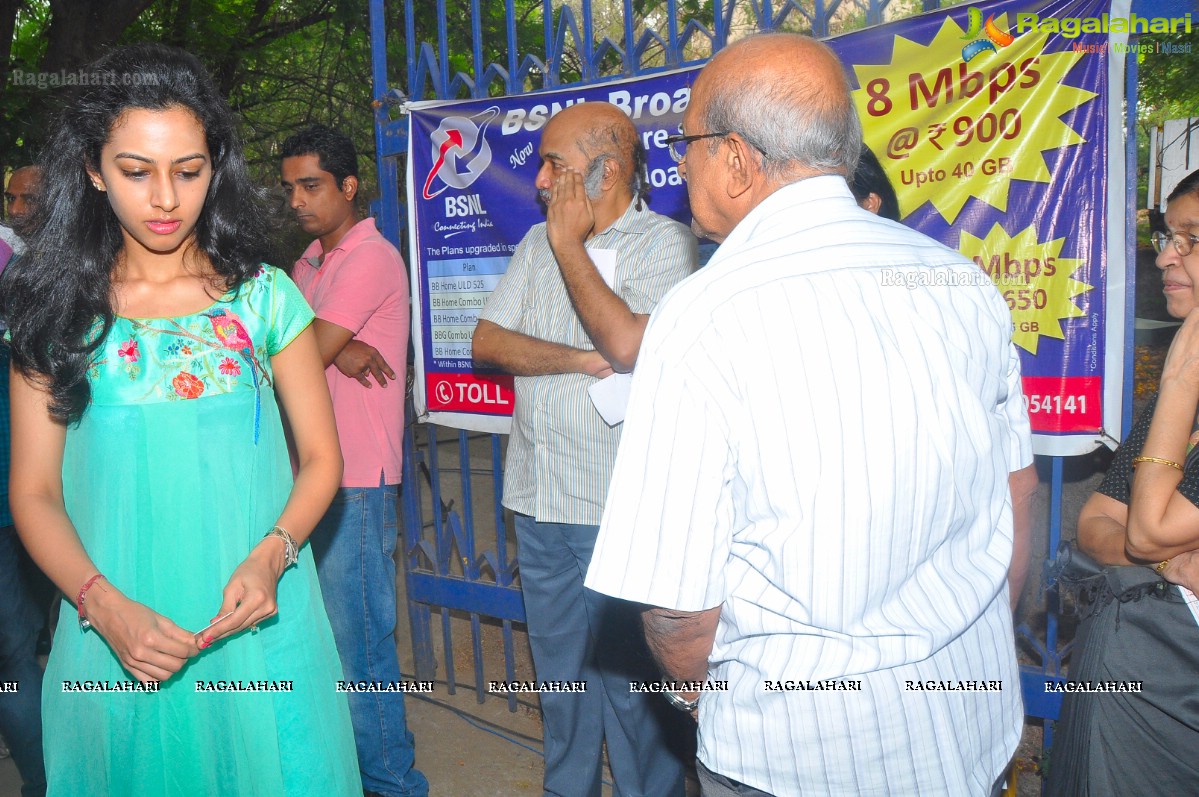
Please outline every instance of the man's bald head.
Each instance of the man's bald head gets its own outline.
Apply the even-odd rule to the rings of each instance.
[[[745,38],[719,52],[702,71],[693,88],[691,103],[698,103],[704,130],[737,132],[760,154],[761,165],[767,176],[782,183],[814,174],[853,174],[861,144],[861,128],[841,63],[831,49],[816,40],[796,34],[770,33]]]
[[[631,196],[640,193],[643,189],[645,162],[637,131],[628,116],[615,105],[604,102],[583,102],[564,109],[555,115],[547,124],[545,135],[566,131],[587,163],[591,178],[597,183],[604,161],[610,161],[617,171],[619,184],[628,189]]]

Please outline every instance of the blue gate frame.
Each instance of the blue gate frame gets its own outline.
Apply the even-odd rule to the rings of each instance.
[[[797,24],[818,37],[830,35],[834,16],[848,9],[864,12],[866,25],[882,23],[890,0],[812,0],[809,7],[792,0],[716,0],[713,26],[680,18],[678,0],[665,0],[666,30],[634,30],[634,0],[623,0],[623,45],[605,36],[596,44],[591,0],[582,0],[581,12],[543,0],[542,55],[522,54],[517,38],[515,0],[503,0],[506,28],[506,64],[483,62],[482,0],[469,0],[472,37],[471,72],[451,71],[445,0],[436,0],[437,43],[417,40],[412,0],[404,0],[405,89],[390,87],[385,0],[369,0],[377,157],[382,212],[379,221],[385,236],[399,247],[404,207],[398,171],[407,151],[407,119],[392,119],[392,111],[409,100],[484,98],[495,89],[504,94],[525,94],[527,82],[537,80],[542,90],[567,85],[561,82],[563,57],[571,40],[581,73],[579,84],[590,84],[683,66],[685,49],[699,40],[710,44],[714,53],[726,44],[737,13],[749,16],[758,30],[792,29]],[[455,431],[463,505],[461,513],[442,501],[442,474],[437,427],[424,425],[423,446],[418,448],[411,406],[405,438],[403,481],[404,560],[417,678],[432,679],[435,669],[432,623],[434,607],[440,614],[447,673],[454,673],[450,618],[453,610],[465,612],[470,620],[477,700],[484,703],[486,692],[480,625],[482,616],[501,620],[506,679],[514,678],[513,623],[525,620],[510,543],[511,537],[500,502],[502,491],[502,444],[500,435],[490,435],[490,469],[470,465],[470,442],[479,435]],[[1058,598],[1050,591],[1044,641],[1025,623],[1016,632],[1041,659],[1041,664],[1022,667],[1022,688],[1028,717],[1043,720],[1045,747],[1049,746],[1062,697],[1044,692],[1045,679],[1063,679],[1062,661],[1071,645],[1058,646]],[[1038,465],[1050,473],[1048,560],[1056,550],[1062,529],[1063,457],[1038,457]],[[1136,58],[1128,58],[1126,74],[1126,173],[1136,175]],[[480,548],[471,485],[474,476],[490,478],[495,500],[486,510],[496,531]],[[1124,385],[1133,385],[1134,356],[1135,269],[1127,270]],[[1135,180],[1127,181],[1126,241],[1130,242],[1126,262],[1135,263]],[[1132,390],[1128,389],[1123,404],[1123,429],[1131,426]],[[663,50],[664,63],[642,64],[651,47]],[[427,482],[433,517],[424,518],[422,478]],[[923,11],[939,8],[939,0],[924,0]],[[605,69],[600,65],[616,58],[620,70]],[[509,709],[516,711],[516,695],[508,696]],[[454,679],[450,676],[447,688],[454,694]]]

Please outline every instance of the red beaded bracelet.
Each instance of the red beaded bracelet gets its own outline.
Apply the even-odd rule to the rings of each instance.
[[[106,578],[101,574],[96,574],[87,580],[79,591],[77,598],[78,619],[81,631],[85,631],[91,628],[91,624],[86,616],[84,609],[84,604],[86,593],[98,580]]]

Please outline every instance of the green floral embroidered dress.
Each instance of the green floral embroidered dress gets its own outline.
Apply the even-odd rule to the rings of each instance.
[[[193,632],[201,629],[217,614],[228,577],[276,521],[292,487],[292,473],[273,387],[269,357],[286,347],[314,318],[297,288],[283,273],[266,266],[240,289],[196,314],[177,318],[117,319],[89,372],[93,399],[78,426],[68,428],[62,477],[67,511],[98,569],[126,594]],[[79,630],[74,607],[64,600],[46,676],[43,700],[46,765],[51,795],[81,796],[255,795],[362,795],[346,698],[336,690],[341,671],[308,545],[278,584],[278,616],[203,651],[155,693],[94,691],[97,683],[117,687],[132,680],[98,633]]]

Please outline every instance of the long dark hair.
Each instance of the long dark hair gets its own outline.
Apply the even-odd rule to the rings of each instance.
[[[871,193],[877,194],[880,199],[879,216],[896,221],[900,221],[900,215],[897,196],[883,167],[874,154],[867,146],[863,145],[855,171],[850,181],[849,186],[856,200],[860,203],[868,198]]]
[[[0,310],[10,326],[12,361],[21,373],[49,388],[51,415],[68,423],[78,422],[91,398],[87,374],[93,355],[106,336],[114,319],[112,271],[123,245],[122,229],[106,195],[92,188],[86,169],[99,170],[101,150],[120,116],[130,109],[163,110],[182,107],[193,113],[204,128],[212,165],[212,177],[195,232],[195,248],[209,259],[223,291],[234,290],[255,273],[262,259],[268,236],[261,194],[249,179],[233,115],[205,68],[190,53],[163,45],[143,44],[114,50],[80,72],[89,79],[65,105],[39,163],[42,173],[42,197],[32,218],[27,252],[6,270],[0,283]]]

